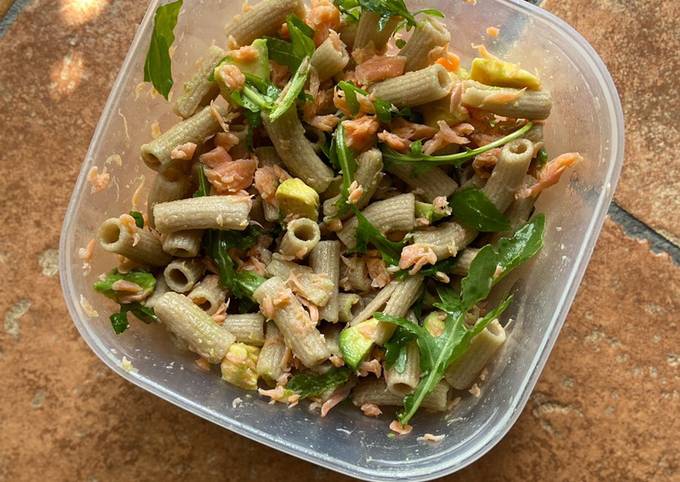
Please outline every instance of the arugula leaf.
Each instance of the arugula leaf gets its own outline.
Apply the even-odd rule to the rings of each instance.
[[[545,216],[542,214],[537,214],[528,222],[514,233],[512,237],[500,239],[497,244],[498,258],[498,267],[501,273],[497,276],[496,283],[512,270],[537,254],[543,246],[543,238],[545,223]]]
[[[538,153],[537,155],[536,162],[536,167],[540,169],[541,168],[547,163],[549,159],[547,151],[545,148],[541,148]]]
[[[426,155],[422,153],[422,143],[420,149],[413,150],[413,144],[410,153],[400,153],[389,148],[383,149],[383,155],[386,160],[397,163],[404,164],[419,164],[422,166],[427,166],[450,165],[459,166],[472,159],[478,155],[504,145],[516,139],[522,137],[534,125],[530,122],[516,131],[504,137],[486,145],[472,150],[449,155],[442,155],[438,156],[430,155]]]
[[[292,46],[292,53],[299,59],[298,66],[305,57],[311,57],[316,48],[313,38],[314,36],[314,31],[299,18],[297,16],[290,14],[287,19],[287,24]]]
[[[407,345],[417,337],[413,334],[400,327],[399,326],[388,342],[384,344],[385,350],[385,367],[389,369],[393,367],[397,373],[404,373],[407,361]]]
[[[227,289],[235,296],[240,299],[251,299],[254,292],[266,279],[253,272],[245,270],[237,271],[233,260],[228,253],[230,248],[246,249],[253,244],[259,234],[225,231],[209,230],[205,236],[206,241],[205,248],[206,254],[213,259],[218,268],[220,285]]]
[[[121,303],[119,312],[113,313],[109,318],[113,329],[116,334],[122,334],[129,326],[129,322],[126,313],[131,312],[142,321],[146,323],[158,322],[159,321],[152,308],[145,306],[138,302],[132,302],[134,303],[122,304]]]
[[[148,294],[154,290],[156,282],[155,277],[149,272],[138,270],[134,270],[127,273],[121,273],[115,268],[101,279],[97,280],[92,286],[96,291],[113,300],[118,301],[120,297],[120,293],[112,288],[117,281],[125,281],[137,284],[142,289],[143,293]]]
[[[339,88],[344,92],[346,101],[352,115],[358,114],[360,107],[360,103],[358,99],[357,94],[368,95],[368,92],[358,87],[351,82],[347,81],[340,81],[337,86]]]
[[[334,134],[333,141],[335,148],[335,158],[342,174],[342,180],[340,198],[337,204],[338,212],[338,216],[344,215],[349,207],[347,202],[349,194],[349,188],[353,180],[357,166],[353,153],[347,145],[346,141],[344,124],[341,121]]]
[[[472,187],[456,191],[449,200],[453,210],[454,217],[457,221],[466,226],[482,232],[501,232],[511,229],[510,222],[495,206],[482,191]]]
[[[465,314],[474,306],[488,296],[493,285],[497,283],[502,276],[496,276],[497,268],[502,268],[504,275],[537,253],[541,249],[544,224],[544,217],[540,215],[535,217],[521,228],[510,238],[505,238],[500,241],[497,249],[490,245],[483,247],[472,262],[467,276],[461,281],[461,295],[456,294],[451,288],[438,285],[436,289],[439,300],[432,305],[446,313],[444,332],[439,336],[433,336],[427,329],[408,320],[377,313],[373,316],[380,321],[396,324],[404,331],[416,338],[421,358],[421,379],[415,390],[404,398],[404,408],[399,414],[399,421],[406,424],[416,412],[424,399],[442,379],[446,370],[450,364],[461,357],[469,348],[471,340],[507,309],[513,299],[511,295],[469,328],[465,325]],[[391,358],[398,356],[391,353]]]
[[[321,374],[303,372],[295,375],[286,384],[285,388],[300,395],[301,399],[321,396],[348,382],[351,376],[352,372],[349,368],[345,367],[338,368],[334,367],[325,373]]]
[[[345,15],[345,19],[352,23],[355,23],[359,21],[361,13],[359,4],[359,0],[333,0],[334,5],[338,8],[343,15]]]
[[[435,9],[427,9],[421,10],[413,14],[410,13],[403,0],[358,0],[363,9],[368,10],[380,15],[378,27],[378,31],[383,31],[391,17],[402,17],[409,27],[415,27],[417,24],[415,16],[421,14],[435,16],[440,18],[444,18],[443,13]]]
[[[198,187],[197,191],[193,195],[193,197],[201,197],[206,196],[210,193],[210,188],[209,184],[205,175],[205,171],[203,166],[199,164],[198,171]]]
[[[396,242],[388,240],[357,208],[352,205],[351,207],[358,221],[356,236],[356,244],[355,251],[360,252],[366,252],[370,243],[380,252],[383,259],[388,265],[398,265],[402,250],[405,244],[404,242]]]
[[[161,6],[156,10],[154,18],[154,26],[149,47],[145,61],[144,68],[144,82],[151,82],[157,92],[158,92],[167,100],[168,96],[173,84],[171,65],[171,61],[169,53],[169,49],[174,41],[174,29],[176,25],[179,12],[183,4],[183,0],[178,0]]]
[[[390,102],[385,101],[381,99],[375,99],[374,104],[376,115],[379,121],[383,123],[387,123],[391,122],[392,118],[392,114],[394,107]]]
[[[468,310],[488,296],[493,285],[493,280],[498,264],[498,255],[491,245],[485,245],[478,253],[472,262],[467,276],[461,281],[461,302],[464,309]]]
[[[294,75],[280,94],[273,105],[273,109],[269,116],[270,120],[274,122],[289,110],[294,104],[296,99],[302,91],[311,71],[310,57],[305,57]]]
[[[130,210],[129,215],[134,218],[136,226],[140,229],[144,227],[144,218],[141,212],[135,211],[131,211]]]

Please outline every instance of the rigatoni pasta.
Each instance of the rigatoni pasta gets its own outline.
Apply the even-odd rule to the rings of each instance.
[[[510,335],[502,315],[512,299],[491,291],[505,275],[538,253],[543,244],[545,216],[533,213],[536,199],[582,156],[572,152],[550,159],[542,122],[548,118],[554,100],[536,73],[496,57],[483,47],[470,64],[463,67],[451,44],[449,21],[430,8],[412,13],[400,2],[345,2],[289,0],[260,0],[234,17],[182,86],[176,86],[176,112],[183,120],[140,147],[144,164],[157,173],[147,199],[146,216],[135,210],[104,220],[96,235],[105,251],[115,254],[116,268],[98,278],[92,288],[120,306],[109,318],[116,334],[124,333],[136,320],[167,327],[177,348],[194,351],[198,367],[219,363],[222,381],[290,406],[308,398],[321,408],[321,416],[347,398],[367,416],[380,416],[384,407],[401,406],[390,428],[402,436],[412,430],[409,424],[420,407],[444,413],[460,390],[481,386],[475,393],[483,396],[485,369]],[[162,55],[155,50],[144,74],[167,99],[171,69],[152,71]],[[175,1],[158,8],[177,8]]]

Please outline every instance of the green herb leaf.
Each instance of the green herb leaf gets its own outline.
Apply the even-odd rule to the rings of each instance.
[[[493,281],[498,263],[498,256],[492,246],[486,244],[478,253],[472,262],[467,276],[461,282],[461,292],[462,304],[465,310],[468,310],[488,296],[493,285]]]
[[[349,194],[349,188],[353,180],[357,166],[353,153],[347,145],[346,141],[344,124],[341,122],[335,131],[333,141],[335,148],[335,158],[342,174],[342,181],[340,197],[337,205],[339,217],[344,215],[349,207],[347,202]]]
[[[237,271],[235,264],[228,251],[233,248],[245,250],[254,244],[261,233],[261,229],[251,226],[244,232],[209,230],[205,235],[205,250],[207,255],[213,259],[218,268],[220,284],[238,298],[243,299],[251,299],[254,292],[266,279],[248,270]]]
[[[345,20],[354,23],[358,22],[360,18],[361,13],[361,9],[358,0],[334,0],[333,3],[340,11],[345,16]]]
[[[545,224],[545,216],[542,214],[538,214],[527,223],[516,231],[511,238],[502,238],[498,243],[496,248],[498,253],[498,267],[500,272],[496,282],[501,279],[512,270],[537,254],[543,246],[543,239]]]
[[[301,399],[312,397],[319,397],[333,391],[338,387],[348,382],[352,373],[350,369],[346,367],[336,368],[335,367],[322,374],[304,372],[297,374],[290,379],[286,385],[285,388],[299,394]]]
[[[504,145],[516,139],[521,137],[530,130],[533,125],[530,121],[524,126],[511,134],[479,148],[449,155],[436,156],[423,154],[422,149],[414,151],[413,149],[408,153],[400,153],[388,148],[383,149],[384,158],[388,161],[403,164],[419,164],[422,166],[427,166],[450,165],[459,166],[472,159],[478,155]]]
[[[156,10],[154,20],[154,26],[149,47],[145,61],[144,70],[144,82],[151,82],[157,92],[164,96],[166,101],[173,84],[171,65],[171,61],[169,53],[169,49],[174,41],[174,29],[176,25],[179,12],[183,4],[183,0],[178,0],[161,6]]]
[[[144,218],[141,212],[135,211],[131,211],[130,210],[129,215],[134,218],[136,226],[140,229],[144,227]]]
[[[379,121],[383,123],[387,123],[391,122],[392,118],[392,114],[394,110],[394,106],[389,102],[385,101],[381,99],[375,99],[374,104],[376,115]]]
[[[153,309],[138,302],[131,303],[121,304],[119,312],[113,313],[109,318],[113,329],[116,334],[122,334],[129,326],[129,322],[126,313],[131,312],[139,319],[145,323],[159,322],[159,321]]]
[[[380,252],[383,259],[388,265],[398,265],[402,250],[404,246],[404,242],[396,242],[388,240],[358,209],[352,205],[351,207],[358,221],[356,236],[356,244],[355,251],[360,252],[366,252],[370,243]]]
[[[193,195],[193,197],[203,197],[208,195],[210,191],[210,187],[205,174],[204,167],[201,165],[199,165],[197,175],[198,173],[198,187],[197,191]]]
[[[358,0],[363,9],[368,10],[380,15],[380,20],[378,26],[378,31],[383,31],[391,17],[402,17],[409,27],[415,27],[417,24],[415,17],[417,15],[422,14],[444,18],[443,13],[435,9],[427,9],[421,10],[413,14],[410,13],[403,0]]]
[[[269,116],[270,120],[274,122],[294,106],[296,100],[302,91],[311,71],[310,57],[305,57],[294,75],[273,104],[273,109]]]
[[[541,168],[547,163],[549,159],[548,154],[545,148],[541,148],[538,153],[537,155],[536,162],[536,167],[540,169]]]
[[[156,280],[153,274],[144,271],[136,270],[125,273],[120,273],[116,268],[95,282],[93,287],[96,291],[113,300],[119,301],[120,293],[112,288],[117,281],[125,281],[137,284],[142,290],[142,294],[150,294],[155,289]]]
[[[316,48],[313,38],[314,36],[314,31],[295,15],[289,15],[287,19],[287,23],[292,46],[292,52],[299,60],[298,66],[305,57],[311,57]]]
[[[407,345],[416,338],[416,335],[407,331],[401,327],[398,327],[388,342],[384,344],[385,350],[385,367],[389,369],[393,368],[398,373],[404,373],[408,359],[407,358]]]
[[[360,103],[357,94],[368,95],[368,92],[358,87],[351,82],[347,81],[342,81],[338,83],[337,87],[341,89],[345,95],[345,99],[352,115],[357,115],[360,109]]]
[[[495,206],[482,191],[471,187],[457,191],[451,196],[450,201],[453,211],[454,217],[457,221],[466,226],[482,232],[501,232],[511,229],[510,222]]]

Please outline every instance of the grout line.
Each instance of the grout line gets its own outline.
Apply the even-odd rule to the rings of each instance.
[[[609,216],[613,221],[621,226],[626,234],[635,238],[645,240],[649,242],[651,250],[656,253],[665,253],[669,255],[676,264],[680,265],[680,247],[631,214],[616,203],[612,202],[608,211]]]
[[[0,39],[5,35],[12,25],[23,8],[27,6],[32,0],[15,0],[11,5],[4,16],[0,18]]]

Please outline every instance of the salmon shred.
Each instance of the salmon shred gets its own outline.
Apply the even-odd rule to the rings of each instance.
[[[373,145],[377,138],[377,132],[380,126],[378,120],[372,116],[363,116],[356,119],[344,121],[345,134],[347,146],[357,152],[361,152],[367,149]]]
[[[230,64],[225,64],[219,67],[220,74],[224,81],[227,87],[231,90],[238,90],[242,89],[245,84],[246,79],[245,76],[237,66]]]
[[[360,409],[365,416],[372,417],[377,417],[381,415],[382,413],[381,409],[375,404],[370,403],[366,403],[361,405]]]
[[[318,46],[328,38],[331,30],[338,30],[341,25],[341,17],[339,9],[329,0],[312,0],[312,4],[306,19],[307,24],[311,26],[315,32],[314,39],[316,45]]]
[[[209,168],[205,173],[207,179],[216,190],[218,194],[235,193],[247,189],[253,182],[255,172],[257,168],[257,161],[254,159],[243,159],[233,160],[227,151],[222,147],[219,146],[211,151],[200,156],[201,162]]]
[[[402,118],[394,119],[391,124],[392,132],[398,136],[405,139],[412,140],[425,139],[433,137],[437,133],[437,129],[429,126],[408,121]]]
[[[335,107],[343,112],[346,116],[351,117],[353,115],[347,103],[344,92],[340,89],[335,89],[333,100]],[[375,114],[375,108],[372,101],[366,96],[362,94],[357,94],[357,99],[359,103],[359,111],[356,115],[367,114]]]
[[[438,122],[439,130],[432,139],[426,142],[423,147],[423,151],[426,155],[430,155],[450,145],[464,145],[470,143],[470,140],[463,136],[471,134],[474,130],[474,127],[468,123],[460,124],[454,128],[452,128],[443,120]]]
[[[392,78],[397,77],[403,74],[405,69],[407,58],[402,56],[374,56],[357,66],[355,73],[358,82],[364,85],[373,83]]]
[[[391,277],[383,260],[378,257],[369,256],[365,258],[367,270],[370,278],[371,278],[371,286],[374,288],[383,288],[391,281]]]
[[[311,126],[316,128],[324,132],[332,132],[340,121],[339,117],[330,113],[329,115],[319,116],[315,116],[308,122]]]
[[[378,139],[392,149],[398,152],[404,153],[408,151],[410,146],[409,140],[401,137],[395,134],[385,130],[378,134]]]
[[[434,265],[437,261],[437,257],[431,245],[420,243],[414,243],[414,244],[404,247],[402,251],[399,266],[400,269],[407,269],[412,267],[408,274],[414,275],[423,267],[428,264]]]
[[[111,178],[110,173],[107,172],[107,168],[105,166],[100,173],[98,167],[94,165],[88,173],[87,180],[91,186],[91,193],[101,192],[108,187]]]
[[[400,435],[406,435],[410,433],[412,431],[413,427],[411,425],[405,424],[401,424],[399,421],[395,420],[390,423],[389,428],[394,432]]]
[[[460,66],[460,58],[456,55],[450,52],[446,52],[444,55],[436,60],[435,63],[443,66],[447,71],[455,73],[459,70]]]
[[[350,394],[353,387],[353,383],[348,383],[336,389],[330,397],[322,404],[321,409],[321,417],[325,417],[330,411],[333,408],[346,399]]]
[[[518,193],[518,198],[535,198],[546,189],[558,183],[564,171],[568,168],[573,166],[578,163],[583,162],[583,157],[578,153],[565,153],[550,161],[546,165],[539,173],[538,178],[538,182],[532,186],[524,189]]]
[[[232,59],[239,62],[244,63],[251,63],[257,61],[259,57],[258,50],[251,46],[243,46],[236,50],[229,51],[227,55]]]

